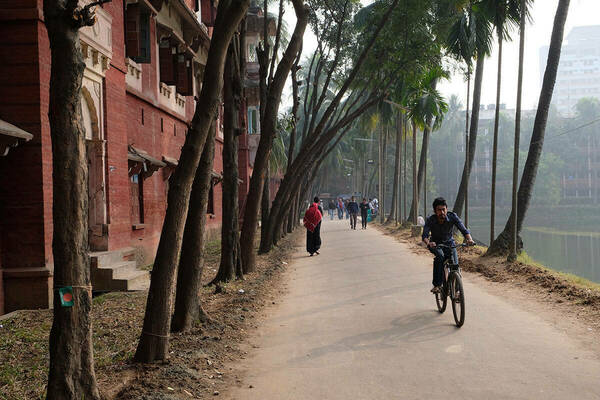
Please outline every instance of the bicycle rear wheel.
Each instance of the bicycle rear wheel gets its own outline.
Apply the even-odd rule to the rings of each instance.
[[[436,293],[435,292],[435,297],[438,310],[440,313],[444,313],[445,310],[447,305],[447,297],[448,299],[447,293],[448,293],[446,284],[444,284],[441,288],[440,292]]]
[[[464,323],[465,315],[465,300],[462,280],[460,275],[457,273],[452,273],[450,279],[450,297],[452,304],[452,308],[455,322],[457,327],[461,327]]]

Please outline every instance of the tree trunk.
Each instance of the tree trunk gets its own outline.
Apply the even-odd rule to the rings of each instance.
[[[389,127],[388,129],[387,125],[383,131],[383,137],[382,160],[382,185],[380,202],[381,218],[381,222],[384,223],[385,221],[385,209],[386,203],[385,199],[386,193],[386,186],[387,164],[387,155],[386,148],[387,150],[388,131]]]
[[[258,214],[265,180],[265,175],[276,130],[277,117],[282,90],[295,58],[300,50],[305,29],[308,22],[308,10],[304,5],[302,0],[292,0],[297,17],[297,21],[292,38],[278,66],[269,90],[266,102],[265,112],[259,145],[257,150],[253,172],[247,197],[241,236],[241,254],[245,273],[252,272],[255,268],[255,259],[254,242],[256,234]]]
[[[553,94],[561,53],[561,49],[564,33],[564,28],[568,13],[570,0],[559,0],[554,22],[547,63],[539,99],[538,106],[528,153],[521,179],[518,192],[517,219],[517,234],[521,232],[522,227],[532,194],[543,145],[549,109]],[[514,218],[515,210],[513,209],[504,229],[489,247],[487,255],[505,254],[509,247],[510,237],[514,224]],[[522,248],[522,243],[519,239],[518,247]]]
[[[412,181],[413,189],[412,187],[413,198],[412,202],[414,206],[410,214],[411,214],[412,224],[416,226],[417,218],[416,211],[418,207],[418,195],[417,172],[416,156],[417,152],[417,128],[415,123],[413,120],[413,133],[412,166]]]
[[[244,45],[243,34],[238,46],[232,41],[225,69],[224,90],[224,126],[223,165],[224,171],[222,204],[223,210],[221,237],[221,256],[219,270],[212,283],[225,282],[242,277],[241,258],[239,252],[240,243],[239,234],[239,211],[238,198],[239,194],[238,171],[238,137],[244,130],[239,123],[242,108],[243,82],[245,58],[243,54]]]
[[[383,179],[384,175],[383,168],[383,158],[384,146],[383,141],[384,141],[383,137],[384,133],[383,127],[381,127],[379,138],[378,169],[379,170],[378,183],[379,211],[380,215],[378,216],[380,223],[384,223],[384,218],[382,209],[383,201],[382,202],[383,194],[383,184],[384,186]]]
[[[422,147],[420,155],[417,176],[417,203],[418,201],[418,197],[422,190],[424,186],[424,181],[426,166],[428,150],[428,146],[431,129],[430,128],[432,121],[433,117],[428,117],[426,122],[426,126],[424,130],[423,129]],[[415,210],[417,204],[413,203],[411,206],[409,214],[412,215],[414,213],[418,214],[418,209]],[[425,197],[424,200],[425,203]]]
[[[270,214],[270,199],[271,195],[270,188],[271,171],[269,166],[267,164],[265,175],[265,181],[263,185],[263,192],[261,198],[261,239],[259,249],[259,254],[263,254],[269,252],[271,248],[271,244],[268,238],[268,229],[265,229],[269,226]]]
[[[227,50],[232,37],[249,5],[249,0],[223,0],[219,3],[216,22],[209,49],[202,90],[196,105],[196,111],[182,150],[178,165],[171,179],[168,195],[168,204],[155,260],[147,302],[143,328],[135,356],[135,361],[144,362],[166,359],[168,355],[168,342],[171,319],[171,307],[173,299],[173,290],[181,248],[185,222],[188,211],[191,189],[209,129],[216,116],[220,98],[224,66]]]
[[[405,120],[403,139],[404,146],[403,165],[403,210],[404,218],[407,222],[409,218],[407,212],[407,141],[408,123],[408,119]]]
[[[54,288],[72,287],[73,307],[62,307],[58,289],[53,292],[53,322],[49,340],[50,358],[47,399],[100,399],[94,368],[92,337],[92,321],[90,315],[92,305],[88,235],[88,173],[85,137],[81,107],[81,87],[85,66],[80,49],[79,29],[86,25],[93,25],[93,13],[77,7],[78,1],[44,0],[44,17],[51,49],[51,69],[48,112],[52,147],[53,188],[53,230]]]
[[[200,302],[199,293],[204,262],[206,219],[206,214],[212,177],[215,143],[215,124],[212,123],[194,179],[182,242],[177,279],[175,307],[171,323],[171,332],[186,332],[192,328],[200,313]]]
[[[499,122],[501,93],[502,65],[503,43],[502,32],[501,27],[498,31],[498,60],[497,83],[496,108],[495,109],[494,128],[492,166],[491,193],[491,204],[490,227],[490,244],[492,243],[495,237],[495,221],[496,199],[496,186],[497,164],[498,140]]]
[[[405,139],[406,133],[406,117],[401,113],[400,122],[401,126],[400,129],[401,131],[397,139],[400,140],[398,151],[398,186],[397,217],[396,222],[401,224],[403,222],[402,207],[403,184],[402,179],[402,163],[404,162],[404,158],[402,153],[402,149],[403,143]]]
[[[402,134],[402,121],[401,112],[399,111],[397,116],[396,133],[395,153],[394,164],[393,188],[392,201],[392,206],[390,215],[387,222],[391,222],[393,219],[397,224],[398,218],[397,211],[399,199],[398,198],[399,177],[400,169],[400,154]]]
[[[464,166],[458,193],[455,201],[453,210],[457,215],[462,216],[463,206],[465,206],[471,169],[475,154],[479,117],[482,83],[485,57],[481,54],[477,59],[473,95],[472,111],[471,116],[469,133]],[[467,214],[466,209],[464,214]]]
[[[526,0],[521,0],[520,31],[519,65],[518,76],[517,98],[515,122],[514,150],[513,169],[512,200],[512,210],[514,210],[513,216],[509,256],[508,261],[514,262],[517,258],[517,238],[518,234],[517,227],[517,220],[518,210],[517,197],[518,179],[520,144],[521,115],[522,105],[522,94],[524,59],[525,36],[526,20]]]

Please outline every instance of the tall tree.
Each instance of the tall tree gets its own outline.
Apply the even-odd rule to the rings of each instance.
[[[517,196],[520,144],[520,135],[521,119],[522,99],[523,69],[525,41],[526,16],[525,6],[526,0],[521,0],[521,8],[520,31],[519,63],[518,76],[517,98],[515,122],[514,149],[513,179],[512,190],[512,197],[513,223],[508,260],[514,262],[517,257],[517,219],[518,211]]]
[[[197,102],[195,113],[182,150],[178,165],[171,179],[168,194],[168,204],[155,260],[147,302],[142,332],[135,356],[135,361],[148,362],[165,359],[168,355],[169,333],[171,322],[171,308],[173,300],[173,288],[176,277],[192,186],[210,127],[216,116],[219,104],[225,60],[230,41],[249,5],[249,0],[221,0],[218,6],[217,15],[208,55],[201,93]]]
[[[53,240],[52,245],[54,261],[54,315],[50,338],[50,362],[47,395],[47,399],[100,399],[94,368],[92,338],[92,322],[90,314],[92,305],[88,235],[88,172],[84,129],[81,106],[81,89],[85,65],[80,48],[79,29],[85,26],[92,26],[95,22],[94,7],[99,1],[80,8],[77,0],[45,0],[43,6],[51,53],[51,68],[48,111],[52,147],[53,191]],[[72,300],[72,306],[61,305],[61,292],[61,288],[64,292],[64,301]]]
[[[411,108],[409,114],[416,122],[419,129],[423,131],[422,145],[417,174],[417,193],[421,192],[422,188],[427,187],[424,184],[430,134],[434,130],[438,129],[442,122],[443,116],[447,112],[448,107],[446,102],[436,88],[439,80],[448,76],[440,67],[434,67],[425,74],[419,81],[416,88],[413,89],[413,98]],[[415,210],[416,204],[412,203],[409,215],[419,211]]]
[[[185,224],[178,270],[175,294],[175,307],[171,322],[171,332],[183,332],[188,331],[192,328],[194,323],[203,312],[200,303],[199,293],[204,263],[206,216],[208,201],[212,178],[211,174],[213,167],[216,127],[213,122],[210,129],[195,176],[190,197],[190,204]]]
[[[528,152],[519,187],[518,193],[517,210],[513,209],[504,229],[489,247],[487,254],[491,255],[500,254],[505,254],[509,248],[513,228],[519,235],[531,199],[543,146],[548,116],[560,60],[562,44],[564,33],[564,28],[568,13],[570,0],[560,0],[555,15],[548,56],[533,129]],[[522,248],[522,241],[519,239],[518,248]]]
[[[273,76],[273,80],[269,83],[261,125],[261,136],[256,154],[253,172],[247,197],[240,242],[241,246],[241,253],[244,269],[244,273],[251,272],[255,269],[255,256],[254,245],[257,227],[258,214],[261,202],[269,159],[277,129],[277,118],[282,91],[289,74],[302,44],[305,29],[308,23],[308,10],[304,4],[303,0],[292,0],[297,19],[293,35]]]
[[[393,220],[396,224],[399,219],[399,214],[398,210],[399,198],[400,173],[401,153],[403,120],[404,116],[399,109],[397,113],[395,126],[396,132],[395,153],[394,160],[393,189],[391,205],[391,211],[388,219],[389,223]]]
[[[503,51],[503,44],[506,39],[510,39],[509,34],[509,29],[514,23],[519,21],[520,15],[520,0],[484,0],[483,4],[487,12],[490,16],[496,30],[496,34],[498,43],[498,56],[497,79],[496,99],[494,123],[492,161],[491,196],[490,227],[490,244],[494,240],[495,236],[496,183],[498,143],[498,137],[500,113]]]
[[[448,42],[449,51],[467,64],[467,75],[470,83],[470,76],[472,60],[476,58],[475,77],[474,82],[472,112],[470,118],[470,125],[467,136],[465,162],[458,193],[454,202],[453,211],[461,215],[467,199],[468,184],[470,176],[472,163],[475,155],[483,74],[485,57],[490,54],[492,32],[488,14],[486,14],[480,4],[470,1],[464,10],[460,18],[455,24],[450,31]],[[465,206],[465,216],[467,211]]]
[[[242,262],[240,252],[238,191],[239,186],[238,179],[238,146],[239,136],[245,132],[245,126],[239,123],[244,121],[244,99],[243,78],[245,74],[246,57],[245,48],[245,23],[245,19],[240,26],[240,34],[232,40],[227,58],[224,79],[224,119],[223,127],[224,133],[223,156],[223,187],[222,208],[223,212],[221,234],[221,256],[219,270],[213,282],[225,282],[243,276]]]

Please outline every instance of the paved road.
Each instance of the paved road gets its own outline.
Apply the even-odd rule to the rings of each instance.
[[[373,229],[350,231],[345,221],[326,221],[322,228],[323,247],[320,256],[310,257],[300,248],[292,265],[289,291],[267,319],[252,342],[257,346],[241,364],[244,375],[243,385],[225,396],[234,399],[346,399],[431,399],[449,395],[456,399],[600,399],[600,362],[597,355],[538,316],[518,308],[499,297],[493,296],[466,279],[465,286],[467,312],[465,325],[459,329],[454,326],[451,309],[440,315],[436,310],[433,296],[429,293],[431,278],[431,258],[413,254],[401,244]]]

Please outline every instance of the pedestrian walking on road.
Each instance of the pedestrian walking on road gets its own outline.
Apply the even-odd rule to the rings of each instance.
[[[312,204],[305,213],[303,223],[307,230],[307,251],[312,257],[315,252],[318,256],[321,243],[320,230],[322,219],[323,211],[319,204],[319,198],[315,197]]]
[[[336,204],[333,199],[330,199],[328,203],[328,212],[330,217],[330,221],[334,219],[334,212],[336,209]]]
[[[345,200],[344,203],[345,215],[346,219],[349,219],[349,213],[348,208],[349,200]]]
[[[362,203],[358,206],[360,207],[361,215],[362,229],[367,229],[368,215],[368,213],[371,208],[370,204],[368,203],[366,198],[363,198]]]
[[[359,207],[355,200],[354,196],[353,195],[347,207],[350,218],[350,221],[351,229],[356,230],[357,218],[358,213],[359,211]]]
[[[344,204],[341,198],[338,198],[337,206],[338,214],[338,218],[339,220],[343,219],[344,209]]]

